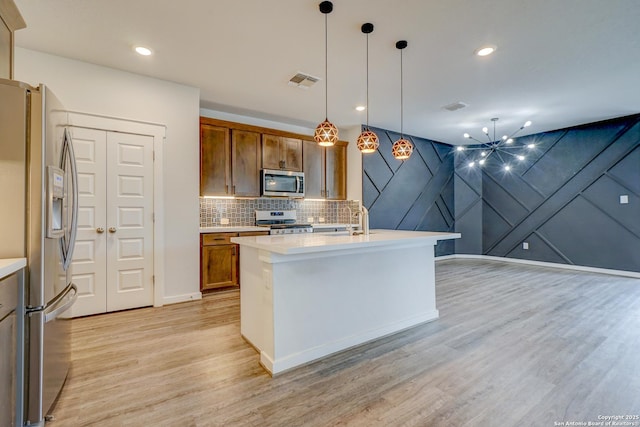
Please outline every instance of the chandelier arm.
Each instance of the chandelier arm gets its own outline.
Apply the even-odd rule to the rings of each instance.
[[[503,157],[502,156],[499,151],[495,151],[495,152],[497,156],[504,165],[505,161]]]

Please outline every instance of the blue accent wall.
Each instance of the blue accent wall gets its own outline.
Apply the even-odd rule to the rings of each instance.
[[[391,145],[400,135],[389,131],[374,129],[381,141],[379,152],[363,156],[363,203],[371,210],[371,228],[443,231],[456,231],[462,233],[462,239],[440,243],[435,253],[442,255],[451,253],[480,254],[630,271],[640,271],[640,114],[611,120],[518,138],[518,143],[534,142],[536,149],[523,163],[512,165],[512,171],[506,172],[488,162],[482,169],[469,167],[465,152],[454,152],[450,145],[415,137],[409,137],[417,148],[411,158],[402,163],[391,156]],[[628,197],[628,204],[620,204],[622,194]],[[529,244],[529,250],[522,249],[523,241]]]
[[[414,151],[411,157],[405,161],[396,160],[391,153],[393,142],[400,138],[400,134],[386,130],[370,127],[379,136],[380,146],[376,152],[369,154],[363,154],[363,203],[370,211],[370,228],[433,231],[454,231],[454,159],[451,146],[422,138],[405,135],[414,145]],[[436,255],[454,254],[454,241],[440,241],[436,247]]]

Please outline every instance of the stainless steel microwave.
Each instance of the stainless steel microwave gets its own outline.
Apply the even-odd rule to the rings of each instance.
[[[289,197],[300,198],[304,197],[304,173],[300,172],[264,169],[263,168],[261,175],[261,188],[263,197],[264,196]]]

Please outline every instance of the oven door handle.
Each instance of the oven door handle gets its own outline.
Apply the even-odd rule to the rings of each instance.
[[[296,176],[296,194],[298,194],[300,193],[301,183],[301,178],[298,176]]]

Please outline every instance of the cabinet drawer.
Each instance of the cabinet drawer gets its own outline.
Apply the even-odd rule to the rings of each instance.
[[[229,244],[233,243],[229,240],[234,237],[238,237],[238,233],[211,233],[207,234],[202,234],[202,245],[205,246],[218,245]]]

